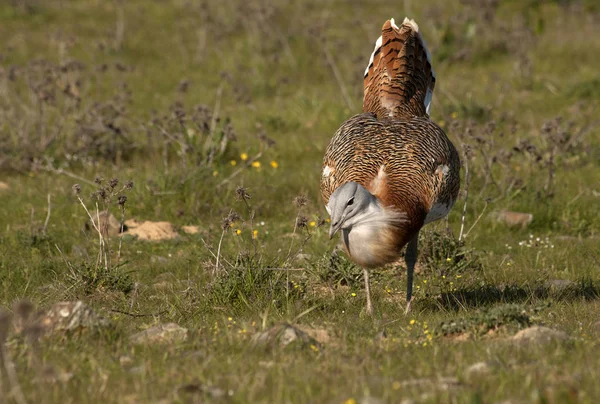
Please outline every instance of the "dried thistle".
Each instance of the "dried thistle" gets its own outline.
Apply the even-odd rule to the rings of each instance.
[[[299,195],[295,197],[294,202],[298,208],[300,208],[306,205],[307,201],[307,200],[306,196],[302,195]]]
[[[123,195],[120,195],[118,199],[118,203],[120,206],[124,206],[127,200],[127,196]]]
[[[15,313],[18,315],[23,322],[26,322],[33,311],[34,310],[34,306],[28,300],[24,299],[19,301],[15,304],[13,308]]]
[[[236,198],[239,202],[241,200],[246,201],[250,199],[251,199],[251,195],[248,193],[246,188],[241,186],[238,186],[236,190]]]
[[[12,317],[11,313],[5,310],[0,310],[0,345],[2,345],[8,336],[8,332],[11,324]]]
[[[119,181],[117,178],[112,178],[109,182],[109,186],[111,189],[115,189],[118,185]]]
[[[104,180],[102,177],[98,176],[94,179],[94,183],[99,184],[97,185],[102,185],[102,184]]]
[[[72,187],[73,190],[76,195],[79,195],[81,191],[81,187],[80,184],[74,184]]]
[[[222,223],[222,230],[226,230],[230,228],[232,224],[240,219],[240,216],[235,211],[231,211],[228,215],[227,217],[223,218]]]
[[[126,185],[125,183],[125,188],[126,190],[130,190],[133,189],[134,185],[134,182],[130,180],[131,181],[127,181]]]
[[[296,226],[299,228],[307,227],[308,222],[308,218],[304,216],[300,215],[299,215],[296,220]]]

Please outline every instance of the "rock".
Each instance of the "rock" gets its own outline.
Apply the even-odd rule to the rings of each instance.
[[[199,226],[192,225],[188,225],[186,226],[182,226],[181,228],[184,233],[192,235],[195,234],[199,233],[200,229]]]
[[[133,364],[133,359],[129,356],[123,355],[119,357],[119,362],[121,366],[126,367],[127,367]]]
[[[455,377],[439,377],[437,378],[429,378],[411,379],[401,382],[401,387],[416,387],[424,389],[429,389],[434,388],[438,390],[446,391],[455,388],[460,387],[460,381]]]
[[[383,341],[387,339],[387,334],[385,329],[383,329],[383,330],[377,333],[374,338],[375,341]]]
[[[547,343],[554,341],[566,341],[569,337],[565,332],[557,330],[542,326],[533,326],[522,330],[517,333],[510,339],[519,343],[536,343],[540,344]]]
[[[255,346],[278,346],[285,347],[293,343],[298,344],[304,347],[310,347],[317,350],[321,350],[321,344],[307,333],[287,323],[283,323],[274,326],[268,330],[254,335],[251,340],[251,344]]]
[[[573,287],[577,285],[576,282],[575,282],[568,280],[555,279],[553,280],[549,280],[544,283],[544,286],[549,289],[553,289],[559,291],[563,291]]]
[[[298,253],[295,258],[297,262],[306,261],[310,261],[312,257],[310,254],[302,253]]]
[[[520,226],[524,228],[533,221],[533,215],[529,213],[516,212],[510,211],[501,211],[491,214],[496,220],[505,224],[509,226]]]
[[[185,341],[187,338],[188,330],[174,323],[168,323],[166,324],[160,324],[137,333],[131,336],[130,339],[133,343],[139,344],[158,343],[176,343]]]
[[[157,241],[174,239],[178,237],[178,235],[174,230],[172,224],[169,222],[156,222],[146,221],[140,224],[131,222],[127,234],[137,236],[140,240]]]
[[[0,181],[0,191],[6,191],[10,189],[10,187],[6,182]]]
[[[168,262],[168,258],[161,256],[156,255],[152,255],[150,258],[150,262],[153,263],[164,263]]]
[[[364,396],[357,402],[360,404],[383,404],[383,402],[381,399],[371,396]]]
[[[89,218],[85,225],[85,229],[88,231],[96,231],[94,225],[98,223],[98,216],[100,220],[100,225],[98,228],[110,236],[115,236],[121,233],[121,226],[120,222],[113,214],[106,211],[101,211],[97,215],[93,212],[89,212],[92,214],[93,224]],[[124,233],[129,228],[124,224],[123,229]]]
[[[82,301],[74,301],[70,302],[61,302],[55,304],[38,319],[35,323],[40,326],[43,332],[67,331],[68,332],[103,328],[109,325],[109,321],[103,317],[99,315],[90,307]]]
[[[467,368],[464,373],[466,380],[471,380],[483,376],[490,374],[492,371],[492,367],[486,362],[476,362]]]
[[[205,395],[211,398],[222,398],[228,395],[230,396],[234,394],[232,390],[226,391],[223,389],[216,386],[207,386],[202,384],[198,382],[194,382],[182,386],[177,389],[178,393],[191,394],[200,394]]]

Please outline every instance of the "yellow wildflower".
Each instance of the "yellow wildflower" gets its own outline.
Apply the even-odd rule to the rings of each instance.
[[[356,295],[356,293],[352,292],[351,295],[353,297],[357,296]]]
[[[416,320],[415,319],[411,319],[409,323],[410,325],[414,325],[416,322]]]
[[[256,168],[260,168],[261,167],[261,163],[259,161],[256,161],[252,162],[252,167]]]
[[[214,170],[212,174],[214,178],[215,177],[218,175],[218,171],[215,170],[215,172]]]
[[[453,260],[449,257],[447,258],[446,259],[447,262],[451,262]]]
[[[345,399],[344,404],[356,404],[356,400],[352,398],[350,398],[346,400]]]
[[[456,119],[458,117],[458,113],[456,112],[452,112],[451,117],[453,118],[451,119]]]
[[[248,158],[248,154],[246,153],[242,153],[241,152],[240,157],[242,161],[246,161]]]
[[[236,229],[236,232],[235,230],[236,235],[240,235],[242,231],[240,230],[242,229]]]
[[[253,232],[253,239],[256,239],[258,234],[258,232],[259,231],[255,230]]]
[[[237,165],[237,161],[235,160],[231,160],[230,163],[232,166],[236,166]]]
[[[278,164],[277,162],[273,160],[273,161],[270,162],[271,167],[274,168],[278,168]]]
[[[394,390],[399,390],[401,387],[401,383],[398,381],[394,381],[392,384],[393,391]]]
[[[310,227],[314,227],[316,226],[316,222],[314,221],[310,221],[309,224]]]

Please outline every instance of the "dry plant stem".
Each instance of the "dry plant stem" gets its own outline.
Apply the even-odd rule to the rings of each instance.
[[[107,244],[106,242],[105,244],[105,238],[103,237],[102,230],[107,234],[108,218],[108,214],[109,214],[108,210],[106,210],[106,214],[107,218],[105,222],[104,228],[102,229],[101,229],[99,242],[100,240],[100,248],[101,259],[102,261],[102,255],[104,259],[104,264],[105,270],[108,270]],[[99,215],[100,211],[99,210],[98,204],[96,201],[96,214],[99,226],[100,226],[100,219]]]
[[[217,91],[215,103],[215,106],[213,110],[213,113],[210,126],[210,132],[209,139],[212,139],[212,137],[216,128],[217,121],[220,110],[221,99],[223,90],[223,86],[222,84],[218,87]]]
[[[293,246],[294,239],[298,226],[298,220],[300,216],[301,210],[299,207],[295,221],[289,248],[287,255],[284,261],[284,267],[288,265],[288,260],[290,259]]]
[[[52,172],[57,174],[64,175],[85,183],[89,185],[96,186],[97,184],[82,177],[70,172],[63,169],[62,168],[56,169],[50,166],[45,166],[47,167],[43,167],[44,170]]]
[[[470,183],[469,172],[468,160],[468,156],[464,155],[465,173],[465,190],[464,188],[465,196],[461,219],[461,226],[458,240],[459,242],[462,240],[465,223],[466,212],[468,199],[469,183]]]
[[[97,209],[96,214],[97,212],[97,220],[98,220],[97,224],[83,201],[80,196],[76,196],[78,200],[83,207],[89,218],[94,228],[99,236],[100,249],[96,264],[96,276],[98,267],[102,260],[102,254],[104,247],[104,242],[103,238],[102,233],[99,227],[100,223],[99,212],[96,204]],[[107,262],[106,265],[107,267]]]
[[[253,158],[249,159],[244,166],[239,168],[236,170],[228,177],[218,184],[217,183],[217,188],[222,186],[230,181],[235,177],[240,174],[243,170],[251,166],[253,162],[257,161],[262,155],[263,153],[261,150],[260,152],[256,154]]]
[[[555,148],[553,145],[550,149],[550,155],[548,161],[548,176],[546,184],[544,188],[546,197],[549,197],[553,195],[554,183],[554,178],[555,166],[554,162]]]
[[[118,2],[116,23],[115,32],[115,50],[119,51],[121,48],[124,39],[125,23],[124,11],[123,6],[123,2],[120,1]]]
[[[485,212],[488,205],[488,201],[486,199],[485,204],[481,212],[478,216],[473,224],[469,229],[464,235],[465,239],[468,236],[471,231],[476,226],[478,222],[481,218]],[[461,229],[462,231],[462,228]],[[460,239],[459,240],[460,242]]]
[[[225,228],[222,232],[218,245],[216,257],[215,270],[213,274],[219,272],[220,260],[220,255],[222,243],[226,231]]]
[[[15,400],[18,404],[26,404],[26,401],[19,383],[14,364],[11,357],[9,352],[4,348],[4,344],[0,344],[0,355],[3,360],[3,365],[7,375],[11,389],[8,396],[13,396]]]
[[[124,205],[121,205],[121,210],[120,231],[119,244],[118,248],[116,264],[118,266],[120,261],[122,246],[122,236],[124,229],[124,225],[125,209]]]
[[[47,214],[44,224],[42,232],[45,233],[46,233],[47,228],[49,221],[51,213],[51,195],[49,192],[47,196],[47,201],[48,205]]]
[[[253,248],[254,254],[255,255],[257,254],[257,250],[256,241],[254,234],[254,230],[253,221],[255,213],[253,209],[250,206],[247,200],[248,199],[243,199],[244,202],[246,206],[248,213],[250,222],[251,240]]]
[[[341,89],[342,95],[349,109],[353,111],[356,109],[353,102],[349,95],[347,88],[339,70],[326,45],[324,45],[323,49],[327,62],[330,66],[332,70],[337,83]]]

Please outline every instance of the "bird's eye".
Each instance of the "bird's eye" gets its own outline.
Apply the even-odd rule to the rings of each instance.
[[[348,207],[349,206],[353,205],[354,201],[354,197],[353,197],[349,199],[347,203]]]

